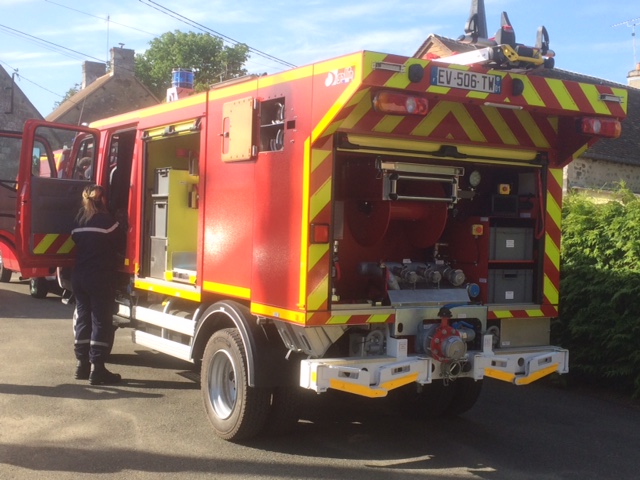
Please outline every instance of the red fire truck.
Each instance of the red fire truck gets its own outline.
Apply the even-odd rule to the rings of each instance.
[[[98,121],[87,128],[27,122],[18,181],[16,248],[24,265],[72,267],[74,247],[69,235],[83,187],[93,181],[107,188],[110,210],[127,224],[127,246],[122,258],[115,321],[133,329],[133,342],[199,365],[206,413],[219,437],[234,440],[288,428],[297,421],[296,393],[303,388],[319,393],[332,389],[372,398],[386,397],[413,405],[416,414],[462,413],[474,405],[486,376],[523,386],[550,374],[568,372],[568,351],[549,344],[550,319],[557,315],[563,168],[601,137],[616,137],[626,113],[626,89],[541,77],[533,68],[544,64],[545,49],[494,43],[485,43],[493,53],[467,64],[448,58],[428,60],[365,51],[268,76],[250,77],[172,102]],[[37,138],[50,138],[72,146],[65,179],[32,175],[31,145]],[[90,178],[79,168],[89,157],[92,163]]]

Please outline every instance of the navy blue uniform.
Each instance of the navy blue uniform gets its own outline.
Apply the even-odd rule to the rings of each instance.
[[[125,235],[119,225],[108,212],[98,212],[84,225],[76,224],[72,232],[72,238],[77,247],[76,265],[72,273],[72,284],[76,302],[77,317],[75,329],[75,354],[77,359],[83,361],[88,360],[92,363],[104,363],[111,349],[113,338],[113,327],[112,322],[114,278],[116,267],[117,253],[121,246]]]

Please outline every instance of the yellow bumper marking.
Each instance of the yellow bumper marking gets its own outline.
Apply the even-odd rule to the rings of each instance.
[[[339,325],[343,324],[347,324],[347,323],[351,317],[351,315],[336,315],[330,317],[326,324]]]
[[[390,315],[380,314],[376,314],[378,315],[371,315],[367,321],[367,323],[385,323],[390,317]]]
[[[558,367],[558,364],[553,364],[539,371],[534,372],[527,376],[521,377],[516,377],[515,382],[516,385],[527,385],[557,371]]]
[[[384,397],[388,394],[386,390],[378,389],[374,389],[369,387],[353,384],[335,379],[330,379],[329,386],[330,388],[366,397],[371,398],[377,398]]]
[[[414,373],[409,375],[399,378],[388,381],[381,384],[380,387],[388,391],[401,387],[410,383],[416,382],[418,377],[418,373]]]
[[[515,375],[508,372],[504,372],[500,370],[489,368],[485,368],[484,373],[485,376],[496,379],[508,382],[513,382]]]

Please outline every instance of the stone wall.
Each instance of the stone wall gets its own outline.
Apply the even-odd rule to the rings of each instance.
[[[15,79],[0,65],[0,129],[8,130],[21,131],[25,121],[30,118],[42,119],[41,115],[19,88],[19,78],[16,74]]]
[[[630,190],[636,194],[640,194],[640,166],[629,165],[598,160],[579,158],[571,163],[565,170],[566,182],[566,188],[573,188],[611,191],[616,189],[622,180]]]

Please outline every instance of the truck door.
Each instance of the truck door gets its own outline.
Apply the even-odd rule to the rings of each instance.
[[[99,132],[83,127],[55,124],[34,120],[30,120],[25,123],[17,182],[17,213],[16,246],[20,262],[24,266],[36,268],[72,266],[75,248],[70,236],[75,216],[81,204],[81,195],[84,187],[94,181],[98,165],[97,156]],[[45,176],[41,174],[43,161],[56,168],[56,156],[61,157],[63,151],[68,165],[58,165],[61,170],[54,175]]]

